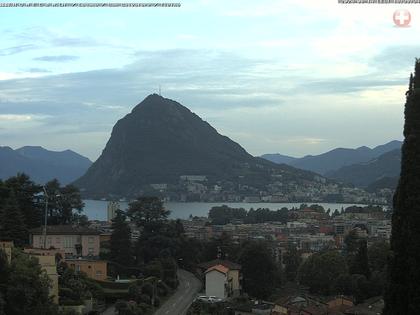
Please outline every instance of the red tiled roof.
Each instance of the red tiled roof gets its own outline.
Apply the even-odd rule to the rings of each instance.
[[[224,274],[227,274],[229,270],[230,269],[224,266],[219,264],[220,265],[216,265],[209,268],[204,272],[207,273],[215,270],[216,271],[220,272]]]
[[[207,270],[208,269],[213,266],[217,265],[221,265],[228,268],[232,270],[239,270],[241,269],[241,265],[238,264],[227,260],[216,259],[211,261],[199,264],[199,268],[200,267]]]

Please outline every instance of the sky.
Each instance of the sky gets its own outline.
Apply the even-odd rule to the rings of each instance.
[[[299,157],[309,154],[318,154],[337,147],[376,146],[395,139],[402,139],[403,111],[408,79],[416,57],[420,57],[420,4],[338,4],[336,0],[228,0],[183,0],[178,8],[0,8],[0,145],[16,148],[26,145],[39,145],[52,150],[71,149],[96,161],[104,148],[115,123],[127,114],[149,94],[158,92],[161,85],[162,96],[176,100],[200,116],[223,134],[238,142],[251,154],[280,153]],[[404,9],[411,13],[410,27],[396,27],[393,18],[394,11]]]

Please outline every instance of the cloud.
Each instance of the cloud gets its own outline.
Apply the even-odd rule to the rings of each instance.
[[[56,56],[45,56],[33,58],[33,60],[37,61],[52,62],[65,62],[74,61],[80,58],[81,57],[69,55],[58,55]]]
[[[15,122],[20,122],[29,121],[33,119],[34,118],[30,115],[25,115],[7,114],[0,114],[0,121]]]
[[[37,48],[37,46],[32,44],[23,44],[25,45],[21,45],[5,48],[0,49],[0,56],[8,56],[13,55],[27,51],[32,50]]]
[[[30,69],[26,69],[25,72],[34,73],[51,73],[51,71],[47,69],[41,68],[28,68]]]
[[[190,49],[172,49],[168,50],[136,51],[134,62],[123,67],[30,78],[0,81],[0,112],[16,115],[48,115],[30,133],[22,134],[20,142],[34,143],[39,134],[46,141],[54,142],[59,134],[67,139],[84,137],[93,143],[76,144],[71,148],[95,159],[104,147],[113,125],[149,94],[156,92],[161,85],[163,96],[177,100],[213,125],[222,133],[232,137],[252,153],[259,154],[272,151],[300,155],[326,150],[338,145],[373,145],[381,143],[377,139],[389,140],[400,134],[401,122],[395,117],[403,117],[400,101],[404,96],[400,90],[406,79],[399,74],[394,75],[392,69],[381,68],[378,62],[386,58],[386,51],[367,61],[366,67],[350,76],[346,69],[341,76],[337,76],[337,64],[332,63],[328,69],[322,65],[308,66],[302,63],[294,67],[277,59],[261,57],[252,58],[226,51]],[[380,115],[379,106],[386,109]],[[376,132],[367,132],[374,126]],[[382,99],[379,94],[388,95]],[[374,121],[384,121],[376,125]],[[363,138],[367,143],[359,143]]]

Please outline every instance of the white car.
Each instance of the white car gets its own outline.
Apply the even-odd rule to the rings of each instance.
[[[196,300],[204,302],[209,302],[209,297],[205,296],[198,296],[196,299]]]
[[[212,303],[217,303],[222,301],[224,300],[215,296],[209,296],[208,299],[209,302]]]

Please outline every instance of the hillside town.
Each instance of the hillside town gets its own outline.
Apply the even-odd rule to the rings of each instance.
[[[271,183],[263,187],[255,187],[250,184],[240,184],[229,181],[221,181],[213,182],[208,180],[207,176],[203,175],[181,175],[178,184],[158,183],[160,184],[151,184],[139,193],[157,195],[167,201],[176,201],[189,202],[193,201],[208,202],[304,202],[331,202],[365,204],[380,204],[385,205],[390,203],[393,193],[393,189],[387,188],[382,188],[372,193],[360,188],[333,182],[321,176],[315,175],[312,180],[283,182],[281,175],[272,175],[273,179]],[[109,198],[116,198],[117,196],[110,195]]]
[[[189,292],[185,302],[189,306],[188,314],[215,314],[214,310],[219,309],[222,314],[268,314],[275,315],[306,314],[318,315],[337,314],[371,314],[360,311],[370,309],[377,304],[381,307],[381,295],[358,298],[353,295],[335,295],[315,294],[304,281],[296,281],[301,267],[314,256],[327,252],[348,253],[350,244],[357,247],[365,242],[368,249],[382,243],[389,243],[391,228],[389,213],[377,206],[355,206],[332,211],[315,204],[311,205],[303,204],[298,208],[273,210],[259,209],[246,211],[222,206],[210,209],[208,217],[191,217],[187,220],[167,221],[168,226],[179,224],[177,238],[187,245],[171,258],[159,256],[135,265],[121,260],[121,252],[143,242],[150,242],[148,225],[139,224],[134,215],[130,221],[120,209],[118,202],[108,202],[107,221],[90,221],[82,225],[76,223],[70,224],[46,225],[28,230],[28,240],[22,240],[2,237],[0,244],[8,263],[12,266],[23,259],[35,259],[40,269],[49,279],[48,295],[60,314],[97,314],[110,310],[122,315],[132,309],[135,314],[153,314],[167,300],[181,291]],[[253,276],[242,255],[232,254],[237,248],[241,252],[255,245],[257,251],[267,249],[267,258],[275,266],[273,275],[280,278],[265,294],[246,288]],[[190,292],[183,287],[185,275],[191,281],[196,281],[196,288]],[[122,230],[126,230],[126,241],[114,249],[116,239]],[[138,201],[152,207],[152,202],[159,204],[158,199],[144,200],[139,197]],[[198,244],[206,248],[203,253],[194,248]],[[76,286],[85,287],[81,292],[74,292]],[[287,275],[293,266],[293,275]],[[133,293],[135,287],[142,293]],[[116,249],[119,257],[113,256]],[[151,246],[162,246],[151,242]],[[295,261],[289,262],[293,254]],[[174,264],[173,258],[179,262]]]

